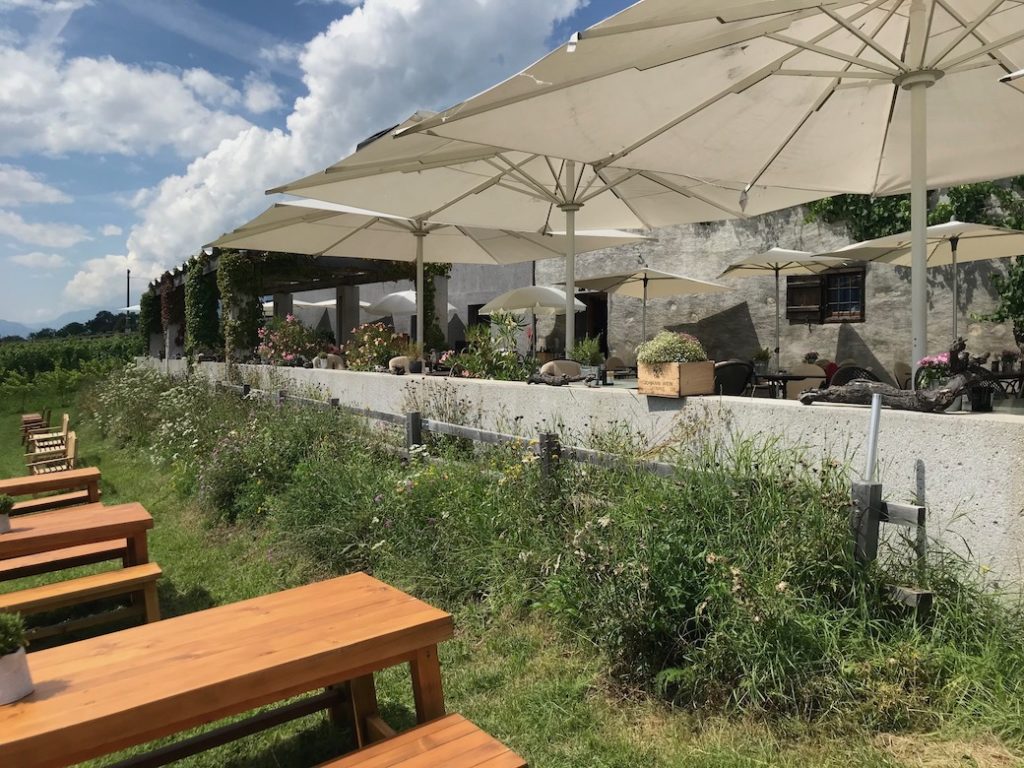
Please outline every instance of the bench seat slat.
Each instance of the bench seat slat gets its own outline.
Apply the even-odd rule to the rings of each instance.
[[[119,539],[52,550],[37,554],[18,557],[0,561],[0,582],[70,568],[118,559],[124,559],[127,553],[127,540]]]
[[[441,768],[526,768],[526,762],[504,745],[461,716],[452,714],[416,727],[387,740],[321,765],[320,768]]]
[[[50,495],[16,502],[13,507],[12,514],[24,514],[71,506],[83,505],[91,503],[89,489],[67,493]]]
[[[11,611],[25,613],[37,613],[141,590],[147,584],[155,582],[161,574],[161,569],[155,562],[30,588],[0,595],[0,611]]]

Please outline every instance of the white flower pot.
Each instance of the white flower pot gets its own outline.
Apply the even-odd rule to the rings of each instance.
[[[0,656],[0,705],[13,703],[31,694],[34,690],[25,649],[21,648],[16,653]]]
[[[9,514],[0,514],[0,534],[8,532],[11,530],[10,518]]]

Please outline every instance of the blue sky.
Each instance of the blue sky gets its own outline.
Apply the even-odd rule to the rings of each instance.
[[[422,108],[439,109],[457,102],[519,70],[579,30],[631,4],[625,0],[265,0],[0,0],[0,201],[0,318],[36,324],[76,308],[123,305],[125,268],[137,275],[132,301],[158,271],[182,262],[203,243],[246,220],[267,205],[263,189],[319,169],[347,154],[359,139]]]

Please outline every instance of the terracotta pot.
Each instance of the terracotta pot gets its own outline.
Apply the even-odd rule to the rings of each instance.
[[[0,656],[0,705],[13,703],[27,696],[33,692],[34,688],[29,668],[27,655],[23,647],[14,653]]]

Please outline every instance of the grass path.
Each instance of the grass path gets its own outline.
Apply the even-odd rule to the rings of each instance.
[[[604,680],[601,662],[587,642],[569,643],[535,620],[479,616],[468,608],[457,616],[458,635],[440,649],[449,710],[462,713],[522,753],[534,768],[669,768],[762,768],[766,766],[844,768],[894,768],[926,765],[914,759],[898,761],[867,733],[831,734],[809,732],[805,726],[790,726],[788,736],[754,723],[706,720],[653,703],[623,699]],[[143,456],[105,444],[90,426],[76,419],[83,463],[102,469],[104,502],[140,501],[157,519],[150,541],[151,557],[162,566],[161,603],[166,617],[263,594],[299,584],[312,569],[259,532],[241,528],[211,529],[203,524],[198,511],[176,493],[173,479]],[[336,732],[320,713],[184,761],[180,765],[214,768],[309,766],[347,748],[348,734]],[[385,717],[402,727],[412,722],[412,705],[407,672],[392,669],[380,676],[379,691]],[[22,473],[21,452],[17,439],[17,416],[7,414],[0,419],[0,477]],[[948,764],[999,768],[1016,764],[963,758],[965,746]]]

